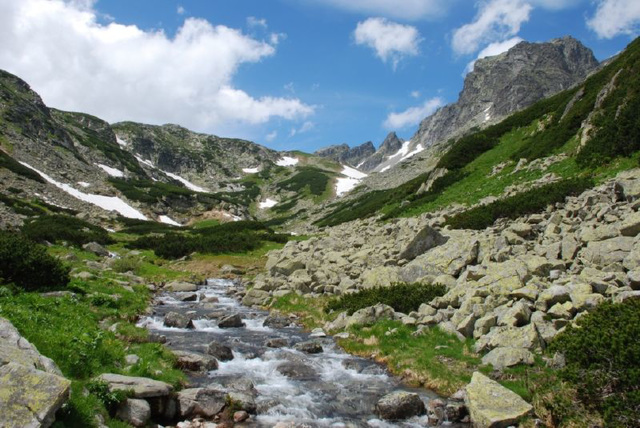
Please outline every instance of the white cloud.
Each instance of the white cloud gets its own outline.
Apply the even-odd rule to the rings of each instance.
[[[528,21],[532,6],[523,0],[491,0],[487,2],[480,3],[479,11],[473,22],[456,29],[453,35],[452,44],[454,52],[459,55],[472,53],[478,50],[481,45],[498,41],[513,37],[519,32],[521,24]]]
[[[113,23],[101,25],[90,0],[67,2],[60,0],[21,0],[20,2],[0,1],[0,66],[25,79],[50,105],[60,108],[91,113],[110,121],[129,120],[153,123],[175,122],[197,130],[220,132],[247,124],[262,124],[273,118],[298,119],[313,114],[314,108],[295,98],[262,97],[256,98],[233,85],[233,78],[239,66],[245,63],[255,63],[275,54],[275,45],[252,38],[235,29],[220,25],[215,26],[202,19],[188,18],[173,38],[160,31],[145,31],[135,26]]]
[[[265,140],[268,142],[272,142],[277,138],[278,134],[279,133],[275,130],[265,136]]]
[[[315,128],[315,124],[313,122],[307,121],[305,122],[304,122],[300,128],[296,129],[297,128],[292,128],[290,131],[289,136],[292,137],[298,134],[300,134],[308,132],[314,129]]]
[[[420,91],[415,90],[411,92],[410,95],[413,98],[419,98],[421,95]]]
[[[250,27],[256,27],[267,28],[267,23],[266,19],[260,19],[252,16],[248,16],[250,17],[247,17],[247,25]]]
[[[486,57],[495,56],[507,51],[519,43],[523,41],[523,39],[519,37],[513,37],[513,38],[500,42],[491,43],[481,51],[478,55],[476,59],[468,63],[464,73],[465,75],[473,70],[476,61]]]
[[[397,0],[393,1],[385,0],[315,0],[316,2],[336,7],[345,10],[366,15],[373,15],[384,16],[398,19],[413,20],[436,18],[442,16],[453,3],[451,0]]]
[[[181,5],[180,4],[177,8],[177,14],[180,15],[184,15],[186,12],[185,8]]]
[[[382,125],[388,129],[400,129],[416,125],[422,121],[422,120],[436,111],[440,107],[444,105],[444,99],[437,97],[436,98],[428,99],[423,105],[409,108],[403,112],[397,113],[390,113]]]
[[[640,2],[637,0],[599,0],[597,9],[594,16],[587,21],[587,26],[591,29],[601,38],[610,39],[621,34],[629,35],[635,37],[640,31]]]
[[[354,33],[355,40],[356,44],[368,46],[374,50],[377,56],[385,62],[391,60],[395,69],[400,60],[406,56],[413,56],[418,55],[419,51],[420,35],[418,31],[415,27],[407,25],[403,25],[389,21],[384,18],[370,18],[362,22],[359,22]]]

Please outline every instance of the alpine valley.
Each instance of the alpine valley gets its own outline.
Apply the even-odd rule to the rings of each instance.
[[[312,154],[294,150],[279,152],[248,141],[198,133],[173,124],[110,123],[88,114],[50,109],[20,76],[0,72],[0,426],[180,426],[425,426],[628,427],[640,425],[640,82],[640,39],[601,64],[579,40],[568,36],[542,43],[521,42],[503,54],[478,60],[466,77],[458,100],[423,119],[415,135],[405,142],[392,131],[377,147],[370,141],[356,147],[336,143]]]

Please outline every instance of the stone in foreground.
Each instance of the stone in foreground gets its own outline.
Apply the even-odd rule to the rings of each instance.
[[[53,423],[56,411],[69,399],[70,382],[62,377],[13,362],[0,366],[0,426],[4,428],[47,427]]]
[[[121,390],[125,391],[129,390],[133,391],[133,398],[145,398],[164,397],[169,395],[173,389],[172,386],[164,382],[142,377],[134,377],[115,374],[103,374],[98,377],[98,379],[107,383],[111,391],[117,390]]]
[[[397,420],[406,419],[411,417],[426,414],[426,409],[424,403],[417,394],[402,391],[398,391],[387,395],[380,399],[376,405],[376,411],[381,418],[387,420]]]
[[[532,406],[526,402],[518,395],[478,372],[474,372],[471,382],[466,386],[466,392],[465,403],[468,409],[474,427],[479,428],[503,428],[517,424],[518,420],[528,415],[532,410]]]
[[[495,370],[502,370],[506,368],[515,366],[519,364],[523,364],[532,365],[534,362],[534,356],[529,350],[521,348],[501,347],[492,350],[482,358],[482,363],[486,365],[491,364]]]

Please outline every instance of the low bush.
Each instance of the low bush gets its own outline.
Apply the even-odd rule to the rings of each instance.
[[[0,282],[11,283],[25,291],[36,291],[64,288],[70,280],[69,273],[70,269],[59,260],[48,254],[46,248],[18,234],[0,231]]]
[[[378,287],[361,290],[355,293],[350,294],[346,294],[329,302],[327,306],[327,311],[346,311],[350,315],[360,309],[381,303],[393,307],[395,311],[402,312],[407,314],[418,309],[422,303],[427,303],[436,297],[444,295],[446,291],[445,287],[441,285],[431,285],[416,283],[395,283],[388,287]]]
[[[46,183],[46,181],[36,172],[20,163],[7,154],[2,150],[0,150],[0,167],[5,168],[11,171],[16,174],[26,178],[32,180],[42,183]]]
[[[591,313],[579,319],[575,327],[571,325],[551,343],[550,350],[561,352],[566,357],[566,366],[560,373],[561,377],[577,386],[579,399],[586,405],[596,409],[603,414],[606,426],[615,427],[625,427],[638,426],[640,422],[640,338],[640,300],[629,300],[620,304],[604,303]]]
[[[111,266],[114,271],[120,273],[131,272],[135,272],[141,267],[142,263],[139,256],[129,256],[123,257],[118,259],[113,262]]]
[[[92,242],[96,242],[102,244],[110,244],[112,240],[106,230],[80,219],[64,215],[49,215],[36,218],[28,222],[23,226],[22,231],[27,237],[35,241],[42,242],[58,243],[63,241],[77,246]]]
[[[277,186],[278,188],[290,191],[299,192],[308,186],[309,191],[312,195],[319,196],[325,192],[330,178],[326,172],[320,169],[312,167],[300,167],[299,172],[292,177],[284,181],[280,182]]]
[[[445,224],[457,229],[483,229],[491,225],[499,218],[509,218],[514,219],[521,216],[541,211],[549,205],[564,201],[566,197],[576,195],[593,186],[593,181],[588,178],[575,178],[564,180],[546,185],[520,193],[511,197],[505,198],[486,205],[479,206],[463,212],[448,219]]]

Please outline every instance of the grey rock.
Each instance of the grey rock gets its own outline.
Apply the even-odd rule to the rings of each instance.
[[[265,347],[266,346],[270,348],[282,348],[288,346],[288,340],[284,338],[270,338],[272,339],[268,339],[265,343]]]
[[[225,317],[220,320],[218,324],[219,329],[220,328],[236,328],[243,327],[246,325],[245,324],[242,320],[241,316],[238,314],[234,314]]]
[[[172,386],[164,382],[142,377],[135,377],[116,374],[103,374],[98,376],[98,380],[105,382],[109,385],[109,388],[112,392],[118,390],[123,391],[132,390],[134,398],[148,398],[165,397],[169,395],[173,390]]]
[[[177,358],[176,363],[177,367],[183,370],[195,372],[201,372],[215,370],[218,368],[218,361],[211,356],[194,352],[182,351],[173,351],[173,352]]]
[[[84,244],[82,247],[84,250],[95,254],[101,257],[105,257],[109,256],[109,251],[101,245],[95,242],[89,242],[91,243]]]
[[[216,386],[210,386],[205,388],[197,388],[185,389],[179,392],[177,396],[179,415],[183,418],[192,418],[197,417],[212,418],[223,410],[227,402],[227,393],[223,390]]]
[[[290,318],[274,314],[270,314],[263,323],[263,327],[268,327],[276,329],[280,329],[285,328],[291,326],[292,322]]]
[[[301,342],[294,345],[294,349],[309,354],[315,354],[323,352],[322,346],[319,342],[315,341],[308,341],[304,342]]]
[[[198,287],[197,285],[192,283],[181,281],[172,281],[165,285],[164,289],[171,292],[193,292],[197,291]]]
[[[482,358],[482,363],[486,365],[491,364],[494,369],[501,370],[505,368],[512,367],[521,364],[532,365],[534,362],[534,356],[530,351],[522,348],[500,347],[492,350]]]
[[[291,379],[298,380],[314,380],[318,378],[317,372],[311,367],[300,362],[295,362],[291,361],[289,362],[285,362],[281,364],[277,367],[277,371],[283,375]]]
[[[170,312],[165,315],[164,324],[165,326],[170,327],[186,329],[191,329],[195,328],[191,319],[184,315],[176,312]]]
[[[417,394],[403,391],[398,391],[387,395],[381,398],[376,405],[376,412],[383,420],[401,420],[416,416],[426,414],[426,408],[424,403]]]
[[[208,345],[207,352],[210,356],[211,355],[220,361],[229,361],[234,358],[233,353],[230,347],[221,344],[217,342],[212,342]]]
[[[118,408],[116,414],[117,418],[135,427],[142,427],[146,426],[151,417],[151,408],[149,403],[143,399],[133,399],[127,398]]]
[[[447,241],[447,239],[430,226],[425,226],[415,237],[399,255],[399,259],[405,259],[409,261],[413,260],[418,256],[433,248],[443,244]]]

